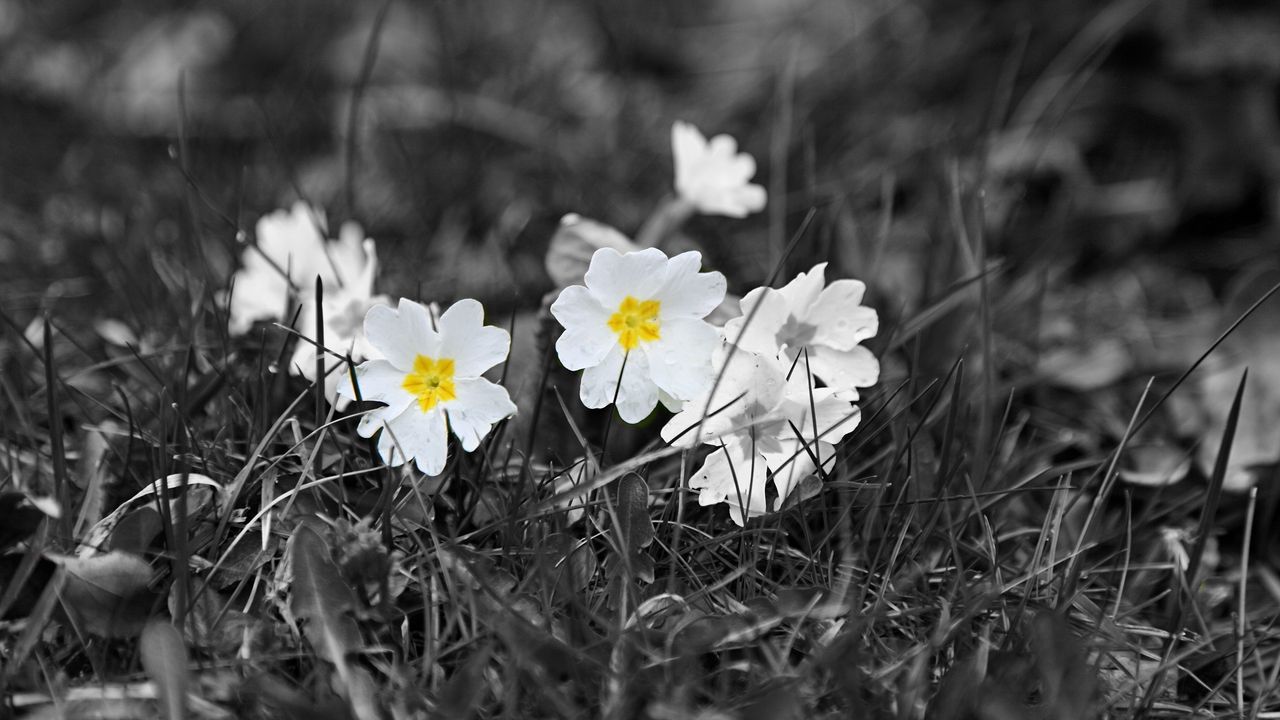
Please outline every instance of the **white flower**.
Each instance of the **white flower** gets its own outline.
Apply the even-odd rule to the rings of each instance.
[[[323,285],[323,300],[324,346],[330,351],[322,353],[316,346],[316,309],[314,283],[300,292],[303,302],[296,326],[299,335],[289,367],[291,373],[316,382],[316,354],[324,355],[324,381],[326,398],[340,411],[345,409],[350,400],[336,395],[338,383],[346,373],[341,356],[349,355],[355,362],[379,356],[364,335],[363,321],[369,309],[376,305],[389,305],[389,295],[373,295],[373,284],[377,267],[376,247],[372,239],[361,239],[362,231],[355,223],[345,223],[341,229],[337,245],[345,250],[333,256],[354,264],[337,268],[349,281],[342,285]],[[355,246],[363,248],[359,255],[353,255],[344,249]]]
[[[414,457],[418,469],[434,476],[444,469],[447,459],[447,430],[451,430],[466,451],[475,450],[494,424],[517,412],[505,388],[480,376],[487,370],[507,360],[511,339],[505,330],[483,324],[483,306],[474,299],[459,300],[440,315],[437,328],[427,307],[402,298],[397,309],[382,304],[370,308],[363,324],[369,345],[386,359],[368,360],[355,369],[360,398],[387,404],[363,415],[358,427],[359,435],[370,438],[381,428],[377,451],[388,465],[397,466]],[[347,398],[357,396],[349,381],[339,381],[338,392]]]
[[[827,386],[837,391],[846,399],[858,399],[857,388],[875,384],[879,376],[879,362],[869,350],[858,344],[878,333],[878,318],[876,310],[860,305],[866,287],[860,281],[843,279],[825,286],[824,274],[826,263],[820,263],[806,273],[801,273],[782,289],[758,288],[748,293],[741,302],[741,316],[728,321],[725,326],[726,339],[744,349],[765,354],[779,353],[792,363],[803,363],[802,355],[807,355],[808,369]]]
[[[713,137],[709,142],[695,126],[678,120],[672,127],[672,142],[675,172],[675,190],[701,214],[727,216],[740,218],[764,208],[767,196],[763,186],[749,183],[756,171],[755,160],[747,153],[737,153],[737,143],[731,136],[723,134]]]
[[[318,274],[324,279],[326,286],[333,285],[336,277],[326,249],[326,243],[322,234],[325,224],[323,213],[299,201],[290,211],[278,210],[259,219],[256,228],[256,247],[247,247],[241,255],[242,267],[233,275],[233,284],[228,303],[229,331],[234,335],[245,334],[256,321],[285,319],[291,291],[306,290]],[[354,252],[361,252],[358,237]]]
[[[655,248],[623,254],[607,246],[594,252],[582,285],[566,287],[549,309],[565,330],[555,345],[561,363],[569,370],[584,370],[579,394],[585,407],[601,408],[616,400],[619,416],[628,423],[639,422],[652,412],[660,398],[670,408],[707,390],[712,380],[711,355],[717,343],[717,330],[703,320],[724,299],[726,280],[720,272],[699,273],[701,257],[698,252],[687,252],[671,258]]]
[[[727,503],[734,522],[741,526],[746,518],[767,514],[766,482],[772,482],[778,495],[773,508],[779,508],[799,482],[815,472],[819,462],[827,472],[835,462],[835,444],[853,430],[861,419],[858,408],[829,388],[814,388],[802,368],[790,368],[775,357],[725,345],[716,352],[716,366],[725,368],[715,389],[689,402],[661,431],[664,440],[685,448],[701,442],[719,447],[690,479],[690,489],[700,490],[700,505]]]

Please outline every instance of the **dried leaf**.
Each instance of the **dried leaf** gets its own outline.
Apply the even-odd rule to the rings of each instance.
[[[573,214],[565,215],[550,243],[545,263],[547,272],[558,287],[581,284],[593,254],[599,248],[610,247],[622,253],[637,251],[641,248],[610,226]]]

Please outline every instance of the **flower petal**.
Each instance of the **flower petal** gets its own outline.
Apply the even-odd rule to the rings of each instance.
[[[414,396],[404,388],[405,374],[386,360],[370,360],[359,365],[355,370],[356,382],[360,392],[361,399],[365,401],[386,403],[389,410],[388,417],[396,415],[405,410],[414,400]],[[354,399],[356,395],[349,379],[338,384],[339,392],[344,396]]]
[[[689,489],[700,490],[699,504],[705,506],[723,502],[728,504],[731,518],[741,527],[744,523],[744,517],[754,517],[767,513],[766,487],[767,479],[767,466],[764,458],[753,451],[749,442],[731,440],[708,456],[703,465],[689,480]]]
[[[587,408],[603,408],[616,400],[619,416],[628,423],[636,423],[648,416],[656,406],[658,390],[650,375],[647,359],[644,352],[634,352],[627,356],[624,369],[624,352],[620,346],[615,345],[600,364],[586,369],[581,379],[580,398]],[[619,375],[622,371],[621,384],[619,389]]]
[[[825,270],[827,263],[822,261],[806,272],[801,272],[779,291],[786,300],[793,314],[800,318],[807,318],[809,308],[817,301],[825,286]]]
[[[474,450],[497,422],[514,414],[517,409],[505,388],[484,378],[462,378],[455,381],[457,399],[445,405],[450,427],[454,435],[458,437],[464,450],[469,452]]]
[[[711,357],[718,344],[718,331],[702,320],[682,318],[668,319],[661,324],[661,337],[643,346],[642,351],[647,355],[651,377],[660,389],[680,400],[690,400],[709,390],[715,372],[711,363]]]
[[[447,461],[447,428],[444,410],[438,406],[424,414],[412,407],[385,423],[378,444],[379,453],[388,465],[395,466],[402,464],[409,458],[414,458],[418,469],[427,475],[437,475],[442,472]]]
[[[666,275],[662,285],[653,297],[661,302],[660,316],[664,324],[669,318],[680,317],[703,318],[716,309],[725,297],[727,282],[724,275],[718,272],[699,272],[701,265],[701,253],[694,251],[689,251],[671,258],[666,267]]]
[[[570,370],[578,370],[600,364],[611,349],[618,346],[618,337],[607,325],[609,314],[587,288],[579,285],[565,288],[550,308],[550,312],[565,329],[557,341],[556,348],[560,360],[564,367]]]
[[[714,366],[719,377],[708,391],[685,403],[683,410],[670,420],[660,433],[664,440],[677,446],[690,447],[700,442],[715,443],[720,436],[744,434],[749,431],[753,423],[770,415],[783,400],[785,389],[785,371],[774,357],[725,346],[716,352]],[[701,423],[696,436],[692,430]]]
[[[868,349],[860,345],[844,351],[834,349],[820,345],[810,345],[808,349],[809,366],[813,373],[832,389],[839,391],[874,385],[878,380],[880,370],[879,361]]]
[[[421,304],[402,298],[397,309],[382,305],[372,307],[366,316],[364,324],[365,335],[371,345],[396,367],[406,372],[411,370],[416,356],[420,354],[430,357],[439,357],[440,336],[433,328],[429,311]]]
[[[510,335],[505,329],[484,325],[484,309],[480,302],[466,297],[454,303],[440,316],[439,323],[441,342],[439,352],[441,356],[454,359],[456,376],[460,378],[477,377],[494,366],[506,361],[510,347]]]
[[[661,286],[666,277],[667,256],[660,250],[653,248],[623,254],[612,248],[604,247],[593,253],[590,265],[584,276],[585,285],[607,311],[614,312],[625,297],[630,296],[642,301],[652,298]]]
[[[696,169],[699,165],[703,164],[707,149],[707,140],[696,127],[689,123],[677,120],[672,127],[672,149],[676,192],[685,196]]]
[[[814,454],[822,461],[824,472],[829,472],[834,469],[836,458],[836,447],[832,443],[821,441],[815,443],[811,440],[805,443],[792,440],[782,444],[780,451],[762,453],[772,473],[772,479],[778,494],[775,507],[781,507],[791,492],[801,481],[815,472]]]
[[[762,287],[752,290],[741,301],[741,315],[726,322],[724,329],[727,342],[753,352],[769,355],[776,355],[779,351],[778,335],[786,324],[791,315],[791,310],[785,297],[777,290]]]
[[[872,308],[859,305],[865,292],[865,285],[858,280],[842,279],[831,283],[820,294],[816,301],[808,308],[805,319],[810,325],[817,326],[813,342],[839,350],[849,350],[862,341],[875,336],[878,330],[878,313]]]

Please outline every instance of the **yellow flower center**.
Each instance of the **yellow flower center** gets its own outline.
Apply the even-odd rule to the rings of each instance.
[[[436,359],[419,354],[415,358],[412,371],[406,375],[403,384],[404,389],[416,397],[420,410],[425,413],[440,403],[456,399],[456,390],[454,380],[455,364],[452,358],[442,358]]]
[[[628,294],[621,302],[618,309],[608,320],[608,327],[618,335],[620,345],[627,350],[633,349],[643,342],[649,342],[660,338],[659,325],[657,320],[661,303],[656,300],[639,301]]]

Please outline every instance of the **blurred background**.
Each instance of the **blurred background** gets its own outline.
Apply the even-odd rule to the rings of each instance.
[[[710,133],[730,133],[758,160],[770,207],[749,219],[699,218],[670,243],[696,246],[739,294],[767,279],[778,249],[809,218],[804,237],[787,261],[789,273],[827,259],[835,274],[865,278],[885,319],[910,318],[976,271],[974,249],[1000,270],[994,305],[999,355],[1013,368],[1080,392],[1192,361],[1223,323],[1265,290],[1277,259],[1276,221],[1280,218],[1280,10],[1271,2],[1187,0],[864,0],[334,1],[0,0],[0,309],[20,328],[45,312],[85,344],[155,334],[152,345],[225,286],[257,217],[301,197],[326,209],[331,224],[356,219],[379,244],[379,291],[431,300],[477,297],[494,313],[534,310],[551,286],[542,259],[560,216],[573,211],[634,234],[671,187],[670,126],[682,118]],[[1258,458],[1280,452],[1261,420],[1280,419],[1280,368],[1271,350],[1278,312],[1272,310],[1225,362],[1269,363],[1259,405]],[[971,340],[972,305],[949,305],[961,321],[921,339],[914,361],[941,373]],[[1178,434],[1196,433],[1215,413],[1177,412]]]

